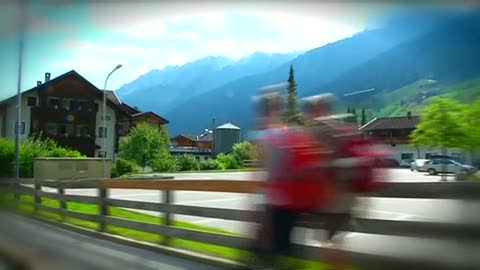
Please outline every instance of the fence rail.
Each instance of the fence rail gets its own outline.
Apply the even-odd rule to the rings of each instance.
[[[91,179],[83,181],[54,181],[50,180],[34,181],[21,179],[15,190],[18,194],[29,194],[34,196],[34,205],[36,210],[50,211],[65,216],[99,223],[99,230],[104,231],[107,225],[111,225],[161,235],[167,238],[171,237],[242,249],[247,248],[252,239],[243,237],[192,230],[172,226],[173,214],[186,215],[237,221],[254,222],[258,221],[258,212],[250,210],[227,209],[174,204],[174,191],[181,191],[246,193],[251,194],[261,190],[263,182],[257,181],[209,180],[125,180]],[[377,219],[354,217],[351,223],[344,225],[343,231],[396,236],[445,238],[463,240],[480,240],[480,224],[469,224]],[[439,182],[437,183],[394,183],[384,190],[365,195],[376,197],[422,199],[480,199],[480,183],[470,182]],[[347,251],[356,265],[370,269],[385,269],[387,263],[391,269],[400,265],[412,267],[406,259],[387,256]],[[108,208],[112,206],[140,210],[154,211],[164,213],[164,224],[152,224],[110,216]],[[157,190],[163,193],[163,202],[159,203],[135,201],[109,198],[110,189],[134,189]],[[468,265],[453,265],[443,262],[430,261],[427,257],[426,260],[414,262],[423,267],[432,267],[436,269],[475,269]],[[97,214],[89,214],[71,211],[67,207],[66,202],[73,202],[95,204],[99,206]],[[300,258],[316,260],[325,248],[297,245],[296,250]],[[301,218],[300,227],[322,229],[322,222],[315,216],[306,214]],[[98,189],[97,196],[86,196],[65,194],[65,189],[93,189]],[[51,207],[41,204],[41,197],[60,200],[60,208]],[[57,193],[42,191],[41,186],[57,189]],[[34,183],[34,188],[25,186]],[[11,183],[10,179],[0,183]]]

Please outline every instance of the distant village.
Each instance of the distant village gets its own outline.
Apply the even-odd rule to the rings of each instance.
[[[122,102],[113,91],[106,91],[107,100],[106,105],[106,118],[102,117],[103,106],[102,100],[104,92],[96,87],[85,78],[73,70],[52,79],[50,73],[45,73],[44,81],[37,81],[36,86],[22,93],[21,120],[19,133],[23,139],[40,133],[57,141],[59,145],[74,149],[89,157],[104,157],[114,160],[119,150],[119,140],[128,134],[131,128],[140,122],[146,122],[159,127],[169,124],[168,120],[151,111],[141,112],[133,106]],[[408,166],[413,159],[422,158],[428,159],[430,155],[440,153],[440,149],[433,147],[416,147],[409,144],[409,136],[419,122],[419,117],[408,112],[406,115],[397,117],[381,117],[375,118],[358,129],[365,135],[371,138],[394,153],[392,157],[401,166]],[[219,154],[231,152],[234,144],[241,141],[241,129],[231,123],[222,123],[211,130],[207,129],[201,134],[174,134],[171,139],[170,151],[171,155],[190,154],[200,161],[206,160]],[[16,111],[16,96],[0,101],[0,136],[14,139],[15,135]],[[424,99],[439,89],[435,81],[431,81],[418,98]],[[465,161],[466,155],[462,150],[452,149],[448,152],[455,158]]]

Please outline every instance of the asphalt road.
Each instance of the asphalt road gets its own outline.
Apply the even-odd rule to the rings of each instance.
[[[112,242],[86,236],[13,214],[0,211],[0,258],[2,253],[15,254],[14,257],[21,257],[24,262],[28,261],[38,269],[58,270],[69,269],[73,270],[108,269],[114,270],[121,269],[140,269],[203,270],[211,270],[222,269],[210,265],[206,265],[175,257],[165,255],[146,250],[118,244]],[[0,269],[9,269],[7,265],[2,268],[2,260],[0,259]]]
[[[419,200],[382,198],[360,198],[354,213],[359,216],[396,220],[417,220],[437,222],[447,221],[452,222],[480,222],[480,217],[463,215],[469,209],[476,209],[480,206],[478,202],[424,199]],[[471,248],[464,251],[457,244],[436,239],[415,239],[404,237],[395,237],[356,233],[344,233],[342,236],[345,248],[359,251],[377,253],[397,253],[401,251],[408,255],[417,256],[423,252],[425,256],[432,256],[432,254],[446,254],[442,257],[451,257],[456,260],[463,260],[464,254],[470,252]],[[176,204],[233,209],[253,209],[260,196],[228,193],[179,191],[174,193],[174,199]],[[175,219],[186,221],[197,224],[219,228],[244,234],[248,234],[255,230],[255,225],[248,223],[209,218],[179,215],[175,215]],[[228,180],[261,180],[264,174],[263,172],[227,172],[225,173],[182,173],[172,174],[176,180],[194,179],[203,180],[207,179]],[[440,181],[440,176],[430,176],[426,173],[412,172],[407,169],[390,169],[382,171],[389,181],[401,182],[435,182]],[[128,190],[118,189],[111,191],[110,196],[118,199],[153,202],[161,202],[161,192],[148,190]],[[299,230],[294,241],[306,243],[312,245],[321,245],[321,235],[311,230]],[[96,191],[92,190],[66,191],[72,194],[95,195]],[[410,248],[414,242],[415,249]],[[454,181],[451,175],[448,180]],[[480,252],[479,248],[472,249]],[[153,214],[157,213],[147,212]]]

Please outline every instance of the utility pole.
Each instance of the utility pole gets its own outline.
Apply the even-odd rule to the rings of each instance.
[[[212,117],[212,148],[211,155],[213,159],[215,155],[214,151],[215,143],[215,117]]]
[[[22,99],[21,92],[22,70],[23,64],[24,38],[25,32],[25,19],[24,4],[22,0],[19,4],[20,5],[19,10],[19,45],[18,71],[17,92],[17,114],[15,128],[14,133],[15,131],[15,178],[16,182],[12,185],[14,189],[14,198],[20,198],[16,192],[16,188],[20,183],[20,171],[19,167],[20,145],[20,139],[21,117],[21,101]]]

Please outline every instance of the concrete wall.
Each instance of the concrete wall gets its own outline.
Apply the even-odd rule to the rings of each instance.
[[[21,104],[22,105],[21,112],[21,122],[25,122],[25,133],[21,137],[21,139],[27,139],[30,134],[31,114],[31,110],[27,106],[27,101],[28,97],[36,97],[38,102],[38,94],[35,92],[24,95],[22,95],[22,99]],[[16,134],[14,132],[17,113],[16,103],[16,99],[12,101],[7,105],[6,113],[7,117],[6,118],[6,127],[5,134],[7,138],[14,139]]]
[[[115,112],[111,107],[107,105],[106,115],[108,116],[106,121],[107,131],[107,138],[99,138],[99,127],[103,126],[102,116],[103,114],[103,104],[102,100],[96,100],[95,103],[97,103],[99,109],[97,113],[96,120],[96,126],[95,130],[96,138],[95,143],[101,147],[100,149],[96,149],[95,156],[98,157],[98,151],[106,151],[107,155],[106,157],[113,160],[114,156],[115,136],[116,117]],[[106,139],[106,149],[104,149],[104,143]]]
[[[34,179],[77,179],[98,178],[102,178],[102,168],[103,164],[102,159],[98,158],[34,158]],[[110,172],[112,164],[111,160],[107,160],[105,163],[107,173]]]

